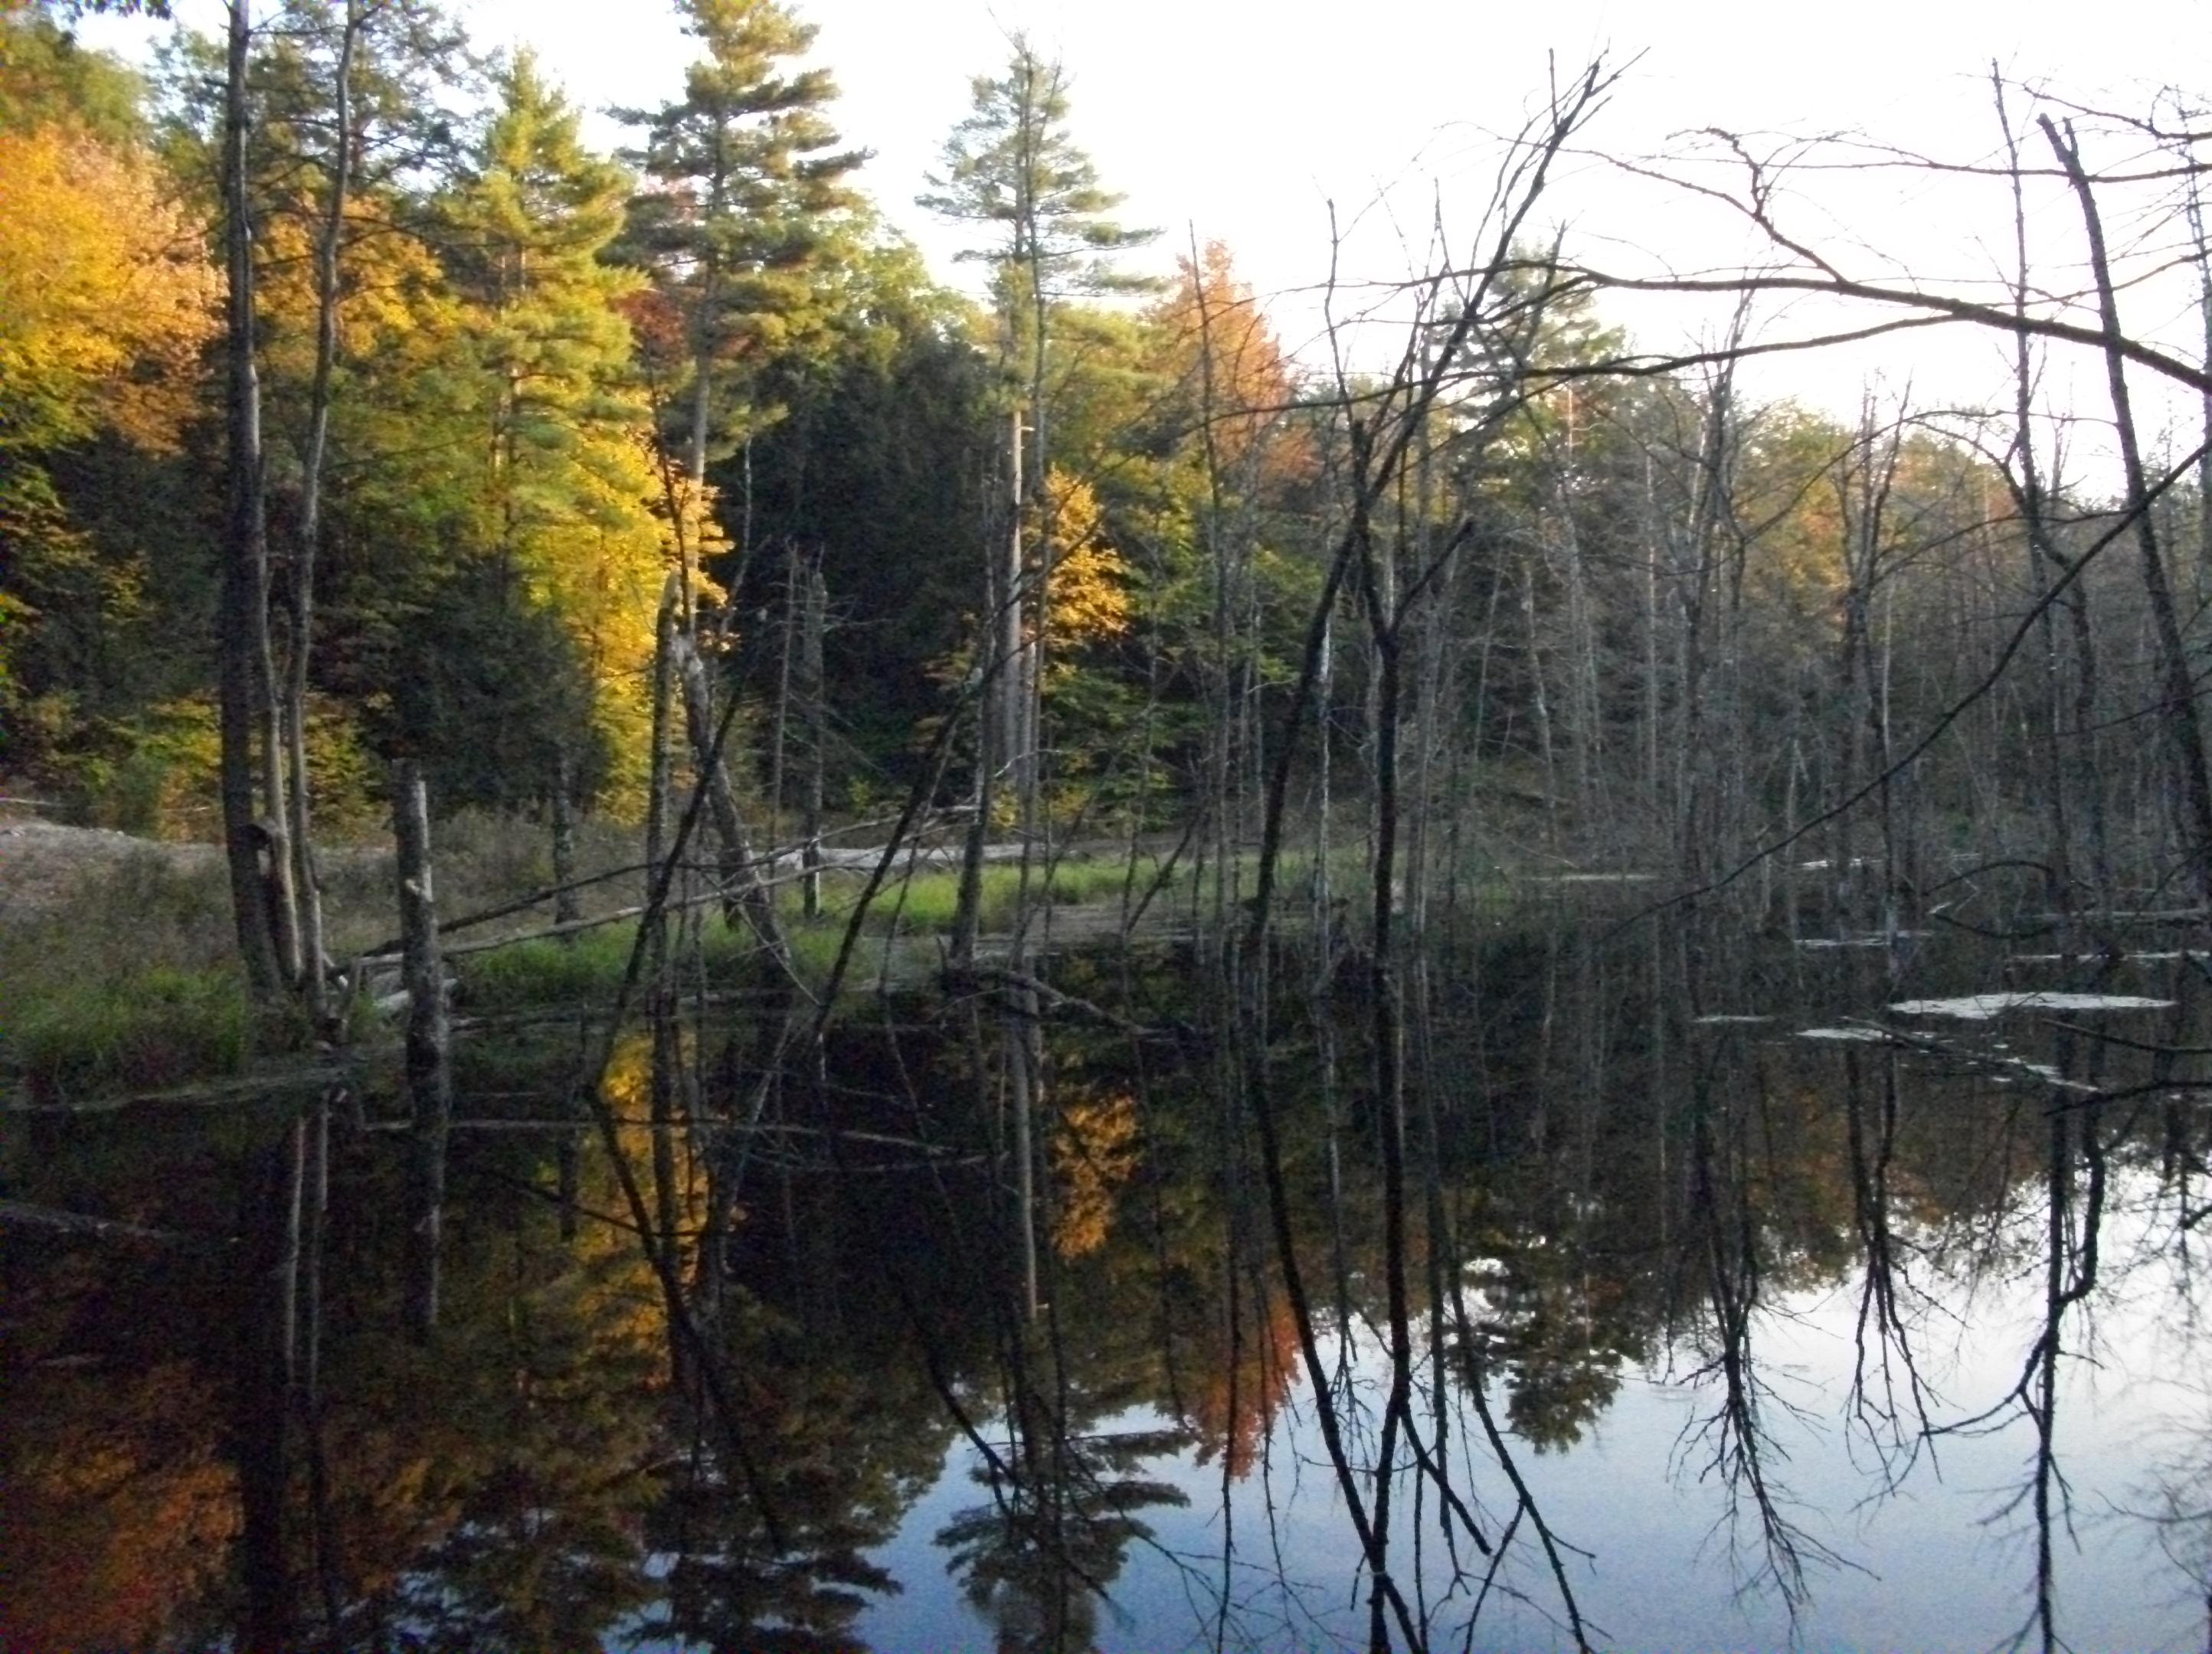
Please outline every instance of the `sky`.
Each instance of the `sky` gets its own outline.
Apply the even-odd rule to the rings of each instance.
[[[952,262],[963,236],[914,206],[951,129],[967,111],[970,78],[1000,68],[1012,30],[1063,60],[1073,79],[1073,129],[1109,186],[1125,193],[1124,221],[1161,231],[1149,261],[1162,270],[1194,239],[1226,242],[1292,348],[1313,348],[1322,321],[1316,293],[1330,266],[1332,206],[1345,235],[1339,268],[1351,279],[1390,280],[1420,261],[1428,225],[1441,221],[1463,250],[1497,168],[1499,135],[1518,127],[1554,72],[1567,79],[1600,52],[1627,71],[1589,137],[1593,154],[1571,157],[1538,217],[1596,262],[1692,267],[1741,251],[1741,230],[1689,197],[1614,164],[1681,149],[1697,129],[1804,135],[1862,132],[1905,148],[1962,160],[1988,158],[1997,142],[1988,83],[1990,65],[2087,104],[2138,112],[2164,84],[2212,91],[2212,1],[1862,0],[1832,7],[1743,0],[1562,0],[1512,6],[1431,0],[1322,5],[1305,0],[797,0],[843,94],[834,112],[848,139],[874,152],[864,180],[888,218],[920,243],[943,279],[972,286],[975,269]],[[586,5],[571,0],[465,0],[458,6],[481,44],[526,44],[586,109],[652,105],[676,95],[690,49],[668,0]],[[1847,253],[1854,272],[1909,266],[1972,281],[1996,270],[2009,227],[1988,185],[1966,193],[1893,173],[1873,179],[1811,174],[1791,221]],[[1990,338],[1922,335],[1909,346],[1763,364],[1760,388],[1840,409],[1871,382],[1939,402],[1989,396],[2003,360]],[[1644,344],[1668,349],[1717,326],[1712,312],[1623,298],[1607,310]],[[2192,325],[2185,295],[2147,294],[2129,324],[2149,334]],[[2056,260],[2071,253],[2075,220],[2063,193],[2035,204]],[[150,25],[95,19],[86,30],[104,45],[143,41]],[[185,21],[213,30],[223,14],[220,0],[179,0]],[[1763,324],[1824,326],[1829,318],[1803,309]],[[622,130],[600,117],[593,136],[611,146]]]

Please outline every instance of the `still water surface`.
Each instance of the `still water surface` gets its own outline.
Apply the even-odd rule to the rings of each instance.
[[[1309,1383],[1251,1116],[1251,1060],[1216,1024],[1224,991],[1184,955],[1060,959],[1036,1044],[985,997],[857,1000],[814,1058],[779,1057],[757,1015],[716,1009],[665,1036],[659,1134],[651,1038],[624,1039],[605,1095],[709,1354],[677,1340],[604,1142],[570,1126],[581,1036],[572,1017],[472,1032],[448,1184],[440,1325],[426,1344],[404,1331],[409,1218],[395,1100],[150,1106],[89,1118],[15,1112],[3,1140],[9,1195],[159,1233],[69,1240],[7,1232],[0,1642],[10,1649],[228,1647],[276,1602],[304,1647],[999,1650],[1340,1647],[1370,1639],[1370,1583]],[[2145,1050],[2212,1045],[2200,960],[2013,959],[1971,938],[1825,950],[1682,926],[1613,941],[1558,914],[1435,945],[1404,979],[1407,1389],[1393,1427],[1385,1161],[1361,978],[1279,960],[1266,1044],[1293,1241],[1339,1441],[1367,1507],[1390,1433],[1389,1570],[1419,1639],[1440,1650],[1575,1647],[1642,1648],[2203,1649],[2212,1567],[2212,1402],[2203,1315],[2204,1057]],[[1979,1018],[1886,1012],[1899,1001],[2019,995]],[[1028,1203],[1009,1159],[1022,1093],[1036,1121]],[[289,1306],[289,1343],[249,1334]],[[2051,994],[2133,995],[2118,1009]]]

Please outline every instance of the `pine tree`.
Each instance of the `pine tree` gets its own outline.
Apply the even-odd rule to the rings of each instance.
[[[1144,289],[1151,283],[1118,270],[1113,256],[1145,245],[1157,232],[1124,227],[1109,215],[1124,197],[1102,187],[1095,164],[1068,133],[1068,77],[1059,61],[1041,58],[1021,33],[1010,39],[1012,55],[1003,78],[976,77],[971,84],[974,113],[955,128],[944,149],[944,166],[917,203],[946,218],[992,228],[994,239],[963,251],[958,257],[990,264],[1010,364],[1032,379],[1032,397],[1040,395],[1048,306],[1071,296]]]
[[[961,256],[990,264],[1009,380],[1025,385],[1031,441],[1024,445],[1018,406],[1010,433],[1011,542],[987,564],[985,610],[997,619],[985,666],[998,688],[984,713],[975,814],[963,870],[955,948],[963,957],[972,946],[985,821],[992,812],[993,773],[1006,769],[1026,837],[1036,829],[1043,740],[1042,640],[1048,633],[1054,544],[1051,428],[1046,375],[1053,306],[1070,294],[1137,289],[1147,284],[1117,273],[1111,257],[1151,239],[1152,232],[1127,230],[1106,216],[1121,198],[1101,187],[1095,166],[1067,134],[1067,78],[1060,63],[1040,58],[1024,36],[1016,33],[1006,76],[973,81],[974,113],[952,133],[945,150],[945,169],[918,203],[948,218],[998,228],[996,239]],[[1023,506],[1034,500],[1043,506],[1042,558],[1029,557]]]
[[[808,308],[810,273],[835,240],[834,219],[859,200],[845,182],[865,153],[839,148],[840,137],[823,111],[836,93],[827,70],[787,67],[810,47],[817,32],[773,0],[682,0],[690,30],[708,53],[687,70],[684,97],[654,112],[629,111],[623,118],[646,130],[646,143],[634,157],[654,187],[634,203],[633,244],[682,312],[690,376],[685,469],[695,485],[703,478],[718,436],[732,434],[744,422],[720,404],[786,342]]]
[[[502,101],[474,163],[444,208],[450,270],[464,306],[457,346],[468,371],[454,377],[455,414],[491,437],[456,450],[472,459],[473,536],[490,570],[477,589],[501,613],[545,615],[558,624],[583,680],[563,701],[587,726],[540,730],[529,785],[538,797],[553,794],[562,774],[580,777],[612,761],[617,791],[635,793],[645,713],[638,692],[653,646],[653,617],[663,572],[663,531],[649,504],[656,491],[648,452],[651,415],[631,369],[632,335],[618,306],[640,281],[601,257],[622,228],[629,176],[581,144],[578,117],[524,53],[498,77]],[[580,763],[576,742],[594,736],[599,764]]]

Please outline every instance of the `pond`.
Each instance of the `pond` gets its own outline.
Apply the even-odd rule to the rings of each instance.
[[[1030,983],[849,997],[811,1038],[811,1007],[706,1002],[615,1039],[598,1111],[578,1091],[601,1029],[571,1012],[484,1019],[462,1039],[431,1330],[410,1330],[422,1263],[403,1103],[390,1083],[80,1114],[13,1109],[0,1170],[22,1209],[109,1219],[97,1230],[4,1226],[0,1644],[10,1648],[1071,1650],[1407,1648],[2203,1649],[2212,1622],[2212,1391],[2206,1384],[2206,961],[2165,942],[2025,955],[1965,934],[1823,948],[1683,919],[1626,928],[1567,906],[1473,924],[1419,948],[1382,1001],[1358,952],[1287,946],[1236,985],[1192,946],[1059,954]]]

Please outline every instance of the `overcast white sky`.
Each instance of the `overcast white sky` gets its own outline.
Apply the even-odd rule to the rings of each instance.
[[[799,0],[843,94],[835,112],[848,139],[876,152],[865,179],[888,216],[917,239],[947,279],[968,280],[949,260],[960,239],[912,205],[949,130],[967,110],[969,79],[1002,64],[1010,29],[1062,56],[1073,78],[1073,128],[1134,224],[1159,227],[1162,265],[1194,234],[1226,241],[1295,345],[1316,325],[1309,291],[1328,270],[1329,203],[1360,227],[1346,265],[1358,276],[1403,274],[1398,225],[1418,239],[1434,203],[1449,225],[1469,228],[1496,165],[1492,135],[1514,128],[1546,81],[1548,53],[1567,75],[1599,51],[1637,63],[1591,139],[1614,154],[1650,154],[1683,129],[1861,132],[1953,159],[1986,157],[1996,142],[1986,82],[1990,63],[2082,101],[2136,111],[2168,83],[2212,94],[2212,4],[2204,0],[2119,0],[2061,5],[2048,0],[1856,0],[1831,5],[1760,0],[1565,0],[1513,5],[1455,0],[1370,0],[1364,4],[1247,0]],[[483,44],[529,42],[582,106],[652,105],[675,94],[690,49],[667,0],[466,0],[459,7]],[[1877,247],[1927,273],[1988,275],[2003,222],[1978,215],[1969,196],[1893,175],[1822,185],[1836,215],[1799,220],[1873,271]],[[1677,264],[1728,257],[1734,239],[1686,199],[1589,161],[1568,169],[1547,213],[1590,251],[1662,251]],[[1910,353],[1763,370],[1763,389],[1799,386],[1815,401],[1847,404],[1868,372],[1943,400],[1976,395],[1999,360],[1990,340],[1918,336]],[[1678,310],[1622,305],[1620,316],[1650,344],[1671,346],[1696,323]],[[2071,209],[2057,197],[2038,207],[2057,246],[2070,243]],[[149,25],[96,21],[88,29],[108,44],[145,38]],[[219,0],[180,0],[185,19],[212,30],[222,15]],[[2154,299],[2142,326],[2171,325],[2178,300]],[[619,141],[611,124],[594,123],[601,142]]]

